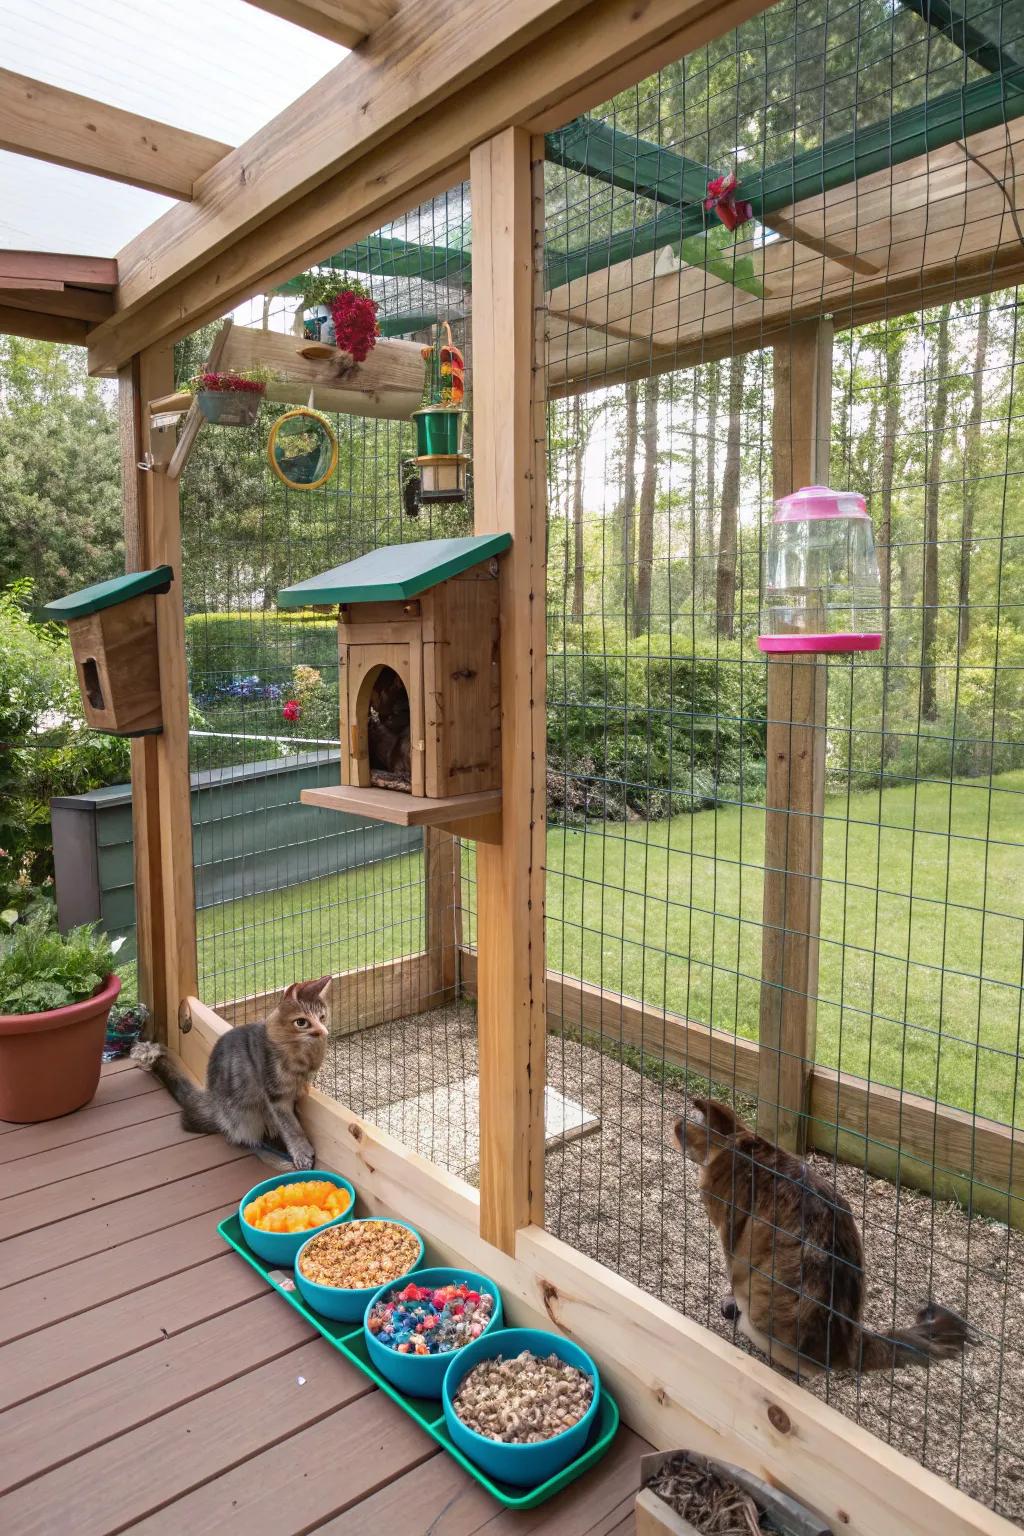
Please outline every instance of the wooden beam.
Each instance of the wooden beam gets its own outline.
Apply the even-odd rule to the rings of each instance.
[[[0,272],[0,291],[6,293],[12,291],[24,290],[40,293],[58,293],[63,291],[65,285],[61,280],[22,277],[4,275]]]
[[[827,670],[823,658],[810,656],[768,659],[767,760],[761,986],[759,1028],[760,1060],[757,1126],[760,1133],[777,1144],[800,1152],[806,1144],[811,1070],[815,1060],[827,721]],[[804,485],[828,484],[829,466],[833,329],[828,320],[797,325],[774,347],[773,478],[776,498]]]
[[[384,0],[246,0],[250,5],[292,23],[349,49],[355,48],[393,15],[395,7]]]
[[[84,321],[48,312],[40,312],[14,304],[4,303],[0,305],[0,334],[10,335],[53,342],[87,345],[89,327]]]
[[[531,166],[531,140],[524,131],[510,128],[472,153],[474,344],[474,508],[476,533],[511,532],[513,544],[500,563],[502,830],[500,843],[477,845],[477,928],[479,1003],[481,1233],[489,1241],[512,1252],[517,1228],[543,1220],[545,1035],[544,996],[545,730],[546,455],[541,341],[536,324],[542,290],[543,141],[537,138]]]
[[[303,267],[368,234],[437,185],[451,185],[461,177],[468,148],[512,122],[530,119],[575,91],[585,90],[591,105],[606,100],[609,71],[642,60],[641,73],[684,54],[765,8],[765,0],[651,0],[638,8],[613,0],[491,0],[470,12],[457,0],[423,0],[407,6],[314,88],[204,178],[201,199],[193,209],[172,209],[120,253],[122,283],[117,315],[94,337],[93,372],[122,360],[134,337],[178,336],[255,292],[273,274],[279,283]],[[217,259],[230,246],[230,261]]]
[[[533,1224],[517,1232],[514,1257],[479,1235],[480,1195],[461,1179],[440,1169],[340,1103],[313,1090],[299,1110],[320,1165],[352,1180],[368,1213],[413,1220],[426,1240],[432,1262],[463,1265],[493,1278],[500,1287],[509,1324],[554,1329],[574,1339],[594,1357],[602,1379],[619,1402],[625,1423],[660,1449],[688,1448],[734,1462],[770,1479],[821,1512],[832,1529],[847,1536],[1019,1536],[1016,1527],[889,1446],[789,1379]],[[183,1064],[201,1081],[211,1049],[228,1027],[208,1006],[189,998],[190,1032],[183,1037]]]
[[[458,965],[462,942],[460,842],[444,829],[426,828],[424,835],[424,907],[427,972],[426,999],[420,1005],[420,1010],[454,997],[458,976]]]
[[[1,296],[6,307],[81,320],[93,325],[108,317],[113,311],[113,297],[108,291],[59,285],[52,291],[41,292],[34,286],[17,290],[5,290]]]
[[[0,270],[13,277],[35,278],[60,281],[69,286],[98,288],[112,290],[116,287],[118,279],[117,261],[109,258],[87,257],[55,253],[14,250],[0,250]]]
[[[225,343],[220,363],[226,372],[262,366],[286,381],[306,384],[332,388],[352,393],[384,394],[390,391],[423,397],[424,363],[420,344],[380,338],[363,363],[354,363],[350,355],[334,348],[330,357],[310,359],[301,355],[302,339],[294,335],[263,329],[233,325]]]
[[[230,151],[230,147],[183,129],[175,128],[0,68],[0,148],[181,199],[192,199],[194,184]]]
[[[132,742],[133,824],[140,995],[150,1008],[161,1038],[177,1049],[179,1004],[197,987],[197,968],[188,731],[188,698],[183,604],[180,520],[177,485],[160,471],[139,469],[150,446],[148,401],[167,394],[173,385],[173,353],[169,346],[147,350],[119,379],[127,568],[136,570],[167,563],[175,574],[170,592],[157,603],[157,629],[163,726],[161,734]]]
[[[205,419],[194,399],[188,410],[165,474],[168,481],[177,482],[187,463]],[[206,361],[206,368],[213,372],[218,369],[233,326],[233,321],[227,318],[213,340]]]
[[[329,1024],[332,1035],[346,1035],[408,1017],[431,1006],[428,953],[424,952],[371,966],[354,969],[335,975],[328,996]],[[281,988],[217,1005],[216,1012],[233,1026],[264,1020],[280,998]]]

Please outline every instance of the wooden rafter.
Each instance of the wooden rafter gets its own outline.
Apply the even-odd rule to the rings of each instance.
[[[532,121],[570,99],[576,112],[607,98],[609,83],[621,74],[642,74],[699,46],[766,8],[765,0],[652,0],[638,8],[614,0],[496,0],[483,15],[457,0],[422,0],[399,7],[396,18],[206,177],[200,204],[171,210],[119,253],[122,282],[117,315],[94,334],[89,365],[98,372],[154,339],[182,335],[257,290],[272,276],[276,283],[366,234],[431,191],[451,186],[466,171],[468,147],[513,121]],[[230,269],[219,257],[230,246]]]
[[[394,7],[386,0],[246,0],[249,4],[348,48],[355,48],[393,15]]]
[[[182,200],[192,199],[195,183],[229,152],[229,146],[96,101],[7,70],[0,70],[0,148],[112,179]]]

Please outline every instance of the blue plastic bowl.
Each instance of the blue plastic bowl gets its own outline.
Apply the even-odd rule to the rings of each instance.
[[[295,1259],[295,1280],[300,1293],[310,1307],[322,1315],[333,1320],[357,1323],[363,1318],[368,1304],[380,1288],[376,1286],[361,1288],[346,1288],[324,1285],[306,1278],[301,1272],[300,1261],[306,1244],[304,1240]],[[389,1282],[389,1287],[398,1284],[421,1265],[424,1251],[422,1239],[411,1225],[393,1218],[369,1217],[359,1219],[366,1222],[383,1221],[407,1228],[417,1239],[419,1250],[409,1269]]]
[[[446,1425],[454,1445],[492,1478],[518,1487],[535,1487],[556,1474],[582,1453],[597,1414],[600,1395],[600,1376],[592,1359],[578,1345],[560,1335],[527,1328],[512,1328],[485,1334],[454,1355],[444,1377],[442,1394]],[[465,1425],[455,1412],[453,1401],[462,1380],[479,1361],[499,1356],[512,1357],[526,1350],[543,1357],[552,1354],[589,1374],[594,1383],[592,1402],[580,1422],[546,1441],[530,1444],[513,1444],[487,1439]]]
[[[309,1237],[332,1226],[352,1219],[355,1205],[355,1189],[349,1181],[336,1173],[316,1170],[304,1171],[296,1170],[276,1175],[254,1186],[239,1203],[238,1216],[243,1237],[248,1247],[266,1262],[287,1267],[293,1266],[299,1250]],[[265,1232],[252,1226],[244,1217],[244,1208],[256,1197],[284,1184],[311,1180],[321,1180],[346,1189],[350,1197],[349,1208],[342,1215],[318,1227],[293,1234]]]
[[[398,1282],[391,1281],[374,1294],[364,1313],[364,1337],[371,1361],[382,1375],[402,1392],[415,1397],[440,1399],[445,1374],[451,1362],[460,1351],[451,1351],[436,1355],[419,1356],[403,1354],[380,1342],[369,1329],[370,1312],[378,1302],[409,1283],[436,1288],[448,1284],[464,1283],[478,1292],[489,1294],[494,1300],[494,1311],[480,1338],[485,1338],[502,1327],[503,1318],[501,1298],[497,1286],[488,1278],[467,1269],[441,1267],[414,1271]]]

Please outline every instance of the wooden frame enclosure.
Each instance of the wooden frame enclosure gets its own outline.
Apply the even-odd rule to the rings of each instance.
[[[377,814],[427,826],[425,882],[432,908],[425,952],[342,978],[332,1005],[339,1030],[400,1017],[464,990],[478,997],[481,1150],[479,1192],[427,1163],[342,1105],[312,1093],[302,1113],[321,1162],[351,1176],[372,1211],[414,1217],[440,1250],[495,1277],[513,1320],[563,1329],[593,1351],[632,1426],[662,1448],[685,1445],[773,1474],[850,1536],[1010,1536],[1011,1526],[761,1364],[544,1232],[544,1092],[547,1027],[554,1020],[633,1044],[656,1039],[660,1056],[759,1096],[762,1129],[793,1146],[839,1146],[869,1167],[915,1169],[939,1190],[988,1187],[1012,1222],[1024,1221],[1018,1133],[814,1066],[824,687],[820,663],[771,663],[762,1030],[758,1046],[547,972],[544,935],[546,774],[546,399],[743,349],[776,344],[776,489],[814,479],[828,438],[826,358],[831,326],[987,288],[1024,272],[1020,246],[985,167],[1024,138],[1024,101],[963,137],[925,146],[894,214],[891,170],[856,191],[800,192],[771,210],[782,239],[759,252],[765,292],[747,295],[703,270],[666,259],[659,244],[545,290],[542,134],[766,8],[767,0],[505,0],[477,9],[449,0],[351,3],[251,0],[358,45],[320,84],[238,149],[173,134],[157,179],[116,138],[139,127],[111,114],[89,168],[172,192],[180,201],[98,272],[74,258],[33,258],[26,291],[10,275],[0,319],[13,333],[87,344],[91,372],[119,377],[127,569],[166,563],[176,585],[155,613],[161,734],[131,744],[140,984],[161,1036],[199,1080],[226,1021],[198,998],[188,759],[188,709],[178,477],[199,426],[191,408],[176,440],[172,342],[470,174],[472,207],[475,532],[512,536],[498,572],[464,573],[416,599],[343,612],[339,632],[343,784],[385,797]],[[226,367],[286,357],[292,376],[273,396],[394,419],[408,415],[420,387],[418,348],[391,341],[357,374],[297,357],[296,341],[227,324],[218,339]],[[412,796],[370,788],[365,721],[369,690],[383,665],[403,678],[412,719]],[[448,830],[478,839],[476,953],[441,935],[437,912],[458,890],[458,851]],[[54,98],[64,132],[54,150],[26,120],[18,147],[69,164],[66,134],[81,106]],[[350,808],[342,787],[304,791],[306,803]],[[223,1013],[244,1023],[263,999],[233,999]],[[940,229],[928,226],[931,186],[946,208]]]

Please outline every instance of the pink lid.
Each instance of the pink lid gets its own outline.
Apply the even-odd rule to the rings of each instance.
[[[857,517],[867,518],[865,498],[858,493],[835,491],[823,486],[806,486],[776,501],[773,521],[777,524],[813,520]]]

